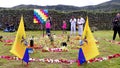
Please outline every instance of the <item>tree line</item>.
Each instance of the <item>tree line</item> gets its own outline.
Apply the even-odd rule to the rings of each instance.
[[[52,30],[61,30],[62,22],[64,20],[66,20],[67,24],[67,30],[70,30],[70,24],[69,19],[70,21],[71,16],[75,16],[75,18],[78,18],[78,16],[84,16],[82,17],[86,19],[86,15],[87,16],[89,17],[89,21],[90,27],[94,30],[111,30],[112,28],[112,21],[115,16],[117,12],[96,12],[92,11],[94,12],[90,11],[91,12],[87,11],[81,11],[65,12],[61,12],[53,10],[49,10],[49,14],[52,18]],[[22,14],[24,18],[25,28],[27,30],[42,30],[43,26],[44,25],[38,24],[34,24],[33,21],[33,11],[32,9],[28,10],[23,9],[21,10],[4,9],[2,10],[0,10],[0,24],[1,26],[2,24],[1,29],[4,29],[5,28],[5,24],[6,22],[10,23],[14,23],[15,25],[15,29],[17,29],[20,21],[21,16]]]

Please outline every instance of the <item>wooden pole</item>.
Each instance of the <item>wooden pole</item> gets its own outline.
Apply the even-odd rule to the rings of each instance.
[[[41,24],[43,25],[43,38],[44,36],[44,31],[45,29],[44,28],[45,24]]]

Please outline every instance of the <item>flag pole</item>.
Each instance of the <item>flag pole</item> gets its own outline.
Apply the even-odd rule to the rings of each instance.
[[[43,25],[43,38],[44,36],[44,23]]]
[[[42,24],[43,28],[43,38],[44,36],[44,31],[45,29],[44,28],[45,24],[44,23]]]
[[[30,66],[29,65],[27,61],[26,66]]]
[[[23,65],[23,61],[22,59],[22,63]]]

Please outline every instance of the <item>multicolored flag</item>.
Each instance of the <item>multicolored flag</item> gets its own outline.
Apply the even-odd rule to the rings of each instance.
[[[11,50],[10,51],[11,53],[20,58],[27,63],[29,62],[29,57],[28,48],[27,50],[25,43],[24,45],[24,41],[26,37],[26,35],[24,25],[23,17],[22,15],[21,19],[18,29],[14,43]]]
[[[89,24],[88,18],[87,16],[86,22],[83,33],[82,38],[83,40],[87,40],[86,41],[81,47],[79,50],[78,57],[78,65],[82,64],[87,61],[97,56],[98,54],[99,56],[99,52],[95,42],[95,40],[90,29]]]
[[[48,10],[46,9],[42,10],[44,9],[34,9],[34,23],[45,24],[45,23],[48,18]]]

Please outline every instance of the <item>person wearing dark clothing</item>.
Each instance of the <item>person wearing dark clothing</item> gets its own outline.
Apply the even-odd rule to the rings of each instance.
[[[6,29],[4,31],[6,32],[10,30],[10,26],[6,21],[5,26],[6,24]]]
[[[3,39],[2,41],[3,36],[0,36],[0,42],[3,42]]]
[[[9,23],[11,24],[5,23],[6,27],[4,30],[4,32],[15,32],[15,27],[14,23]]]
[[[14,32],[15,30],[15,26],[13,22],[10,26],[10,28],[9,32]]]
[[[114,33],[113,35],[113,39],[114,41],[118,32],[119,35],[119,39],[120,37],[120,13],[118,13],[114,19],[112,23],[113,23],[113,29]]]
[[[50,21],[50,25],[52,25],[52,17],[50,15],[48,18]]]
[[[34,47],[34,36],[32,36],[32,38],[30,40],[30,47]]]

